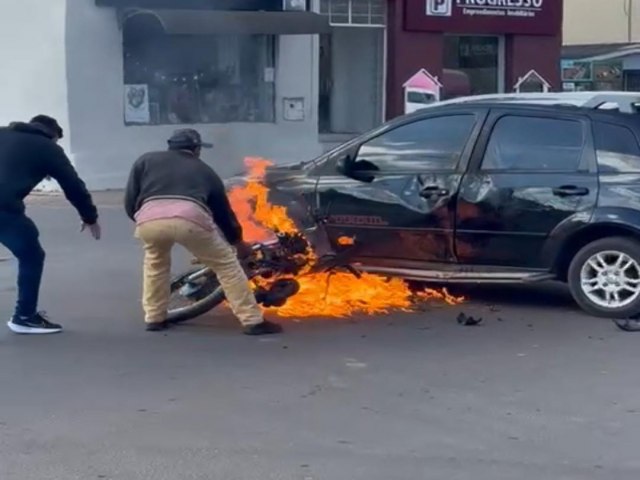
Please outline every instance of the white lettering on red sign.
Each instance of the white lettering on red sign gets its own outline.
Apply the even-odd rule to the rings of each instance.
[[[535,17],[543,8],[544,0],[426,0],[426,14],[430,16],[451,17],[453,14],[454,6],[461,11],[463,15],[472,16],[490,16]]]
[[[456,4],[461,7],[494,7],[503,8],[526,9],[541,9],[545,0],[456,0]]]

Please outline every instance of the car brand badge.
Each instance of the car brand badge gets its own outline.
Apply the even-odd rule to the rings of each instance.
[[[453,0],[426,0],[426,14],[429,16],[437,16],[448,17],[452,16]]]

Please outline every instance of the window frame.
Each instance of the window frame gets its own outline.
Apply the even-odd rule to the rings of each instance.
[[[626,124],[603,120],[594,120],[592,124],[594,139],[594,148],[597,166],[599,174],[604,175],[624,175],[628,174],[637,175],[640,171],[640,139],[632,128]],[[601,165],[599,152],[608,150],[600,150],[597,139],[598,137],[597,130],[598,132],[599,125],[615,127],[625,130],[630,134],[638,148],[638,170],[634,171],[608,171],[601,169]],[[627,155],[617,152],[611,152],[620,155]]]
[[[593,147],[593,140],[588,119],[581,116],[563,115],[558,115],[539,112],[505,111],[495,112],[482,143],[482,147],[479,151],[477,162],[477,170],[484,174],[506,174],[510,173],[517,174],[571,174],[589,172],[593,173],[593,168],[595,165],[595,150]],[[484,160],[492,138],[499,122],[507,117],[514,117],[540,119],[555,121],[571,121],[579,124],[582,128],[583,140],[576,169],[552,169],[546,170],[533,168],[515,169],[493,168],[484,168]],[[593,155],[587,155],[590,151]]]
[[[428,172],[433,173],[454,173],[466,169],[469,158],[481,129],[486,112],[481,112],[477,110],[465,109],[466,110],[444,111],[435,113],[410,119],[383,129],[376,130],[372,135],[368,136],[358,143],[356,147],[352,149],[354,161],[357,163],[362,147],[366,144],[374,140],[401,128],[418,123],[441,118],[459,116],[470,116],[474,118],[474,123],[471,129],[465,144],[462,148],[456,164],[449,168],[442,168],[434,169],[425,167],[424,163],[419,161],[415,162],[415,169],[395,168],[397,169],[386,169],[382,168],[376,173],[393,174],[407,174]]]
[[[202,117],[202,106],[199,102],[198,108],[192,112],[200,117],[196,121],[187,123],[183,122],[175,123],[167,120],[153,121],[153,114],[149,123],[128,122],[124,114],[125,105],[123,103],[123,124],[125,128],[134,127],[167,127],[185,125],[222,125],[230,123],[235,123],[255,125],[273,125],[278,123],[278,115],[279,111],[277,106],[278,92],[277,86],[278,66],[279,36],[271,34],[237,34],[238,37],[266,37],[267,62],[274,71],[274,78],[272,82],[261,82],[265,84],[271,84],[270,89],[272,89],[270,101],[264,103],[263,107],[267,109],[260,116],[261,120],[251,120],[247,118],[240,120],[226,119],[211,121],[204,121]],[[123,90],[128,83],[126,76],[130,73],[127,69],[127,59],[128,47],[123,35],[121,52],[122,70],[121,81]],[[212,35],[208,36],[198,35],[165,35],[169,37],[191,37],[195,38],[204,37],[222,37],[225,35]],[[153,82],[147,81],[150,96]],[[200,89],[193,89],[190,82],[189,91],[192,92]],[[259,74],[257,79],[264,79],[263,75]]]

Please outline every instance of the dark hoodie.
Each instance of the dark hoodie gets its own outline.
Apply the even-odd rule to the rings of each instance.
[[[50,130],[36,123],[13,123],[8,127],[0,128],[0,211],[21,214],[25,209],[24,200],[39,183],[47,177],[55,179],[59,184],[68,200],[78,211],[82,220],[89,225],[97,222],[98,214],[90,194],[61,147],[54,142]]]

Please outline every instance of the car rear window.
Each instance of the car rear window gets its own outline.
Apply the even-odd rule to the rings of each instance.
[[[594,126],[595,140],[599,171],[602,173],[633,173],[640,172],[640,148],[636,137],[632,131],[628,128],[623,126],[600,122],[596,122]]]
[[[582,123],[577,121],[539,117],[515,116],[504,116],[497,121],[493,129],[482,164],[483,170],[518,171],[575,171],[579,168],[584,142],[584,132]]]

